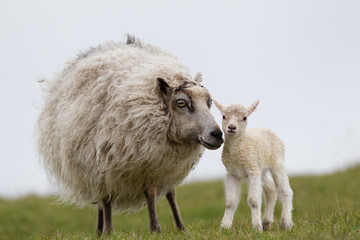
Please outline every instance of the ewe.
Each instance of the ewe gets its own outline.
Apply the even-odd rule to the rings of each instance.
[[[184,229],[176,201],[174,188],[183,180],[198,161],[205,148],[216,149],[223,143],[221,130],[210,113],[211,99],[209,92],[201,84],[201,73],[192,79],[188,71],[177,58],[154,47],[143,43],[133,37],[129,36],[126,44],[111,43],[91,49],[87,52],[81,54],[67,65],[52,81],[45,81],[47,90],[44,108],[39,118],[37,127],[39,152],[48,175],[52,177],[59,188],[61,199],[81,206],[90,203],[98,204],[98,217],[97,230],[98,234],[106,234],[112,231],[111,210],[134,212],[141,209],[147,204],[150,218],[150,231],[161,231],[156,214],[156,200],[165,195],[170,205],[177,228]]]
[[[224,216],[221,223],[221,227],[226,228],[230,228],[232,224],[234,214],[240,199],[241,185],[244,180],[248,180],[249,184],[248,189],[248,203],[251,209],[253,229],[254,228],[260,231],[270,229],[273,219],[273,214],[277,193],[278,192],[282,206],[281,227],[287,229],[293,226],[291,213],[292,209],[292,199],[293,193],[290,187],[288,176],[286,175],[284,165],[284,147],[283,143],[271,130],[258,128],[245,130],[247,125],[247,120],[249,116],[256,108],[259,102],[255,102],[247,108],[237,104],[232,104],[225,106],[214,100],[215,105],[219,109],[223,116],[222,127],[225,134],[225,141],[222,154],[222,159],[227,171],[227,176],[225,182],[225,191],[226,207]],[[261,222],[261,204],[262,188],[264,189],[265,197],[265,208],[263,218]]]

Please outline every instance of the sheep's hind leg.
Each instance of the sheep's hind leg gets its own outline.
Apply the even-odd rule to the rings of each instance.
[[[150,223],[150,231],[155,232],[161,232],[161,228],[158,221],[156,211],[156,188],[152,188],[149,190],[145,190],[144,193],[146,197],[147,201],[149,215]]]
[[[238,178],[233,175],[229,173],[228,173],[225,180],[225,200],[226,202],[225,211],[221,224],[221,228],[229,228],[232,226],[233,218],[237,208],[240,199],[241,189],[241,182]]]
[[[174,220],[178,230],[185,230],[185,228],[183,224],[178,206],[176,200],[176,193],[174,188],[173,187],[166,195],[166,197],[170,205]]]
[[[102,234],[104,223],[104,213],[102,204],[99,204],[98,207],[98,214],[97,227],[96,234],[99,236],[103,235]]]
[[[270,230],[271,226],[273,222],[273,217],[274,209],[276,201],[277,194],[276,189],[273,178],[272,177],[269,171],[266,171],[262,176],[262,182],[265,198],[265,207],[264,214],[262,220],[263,230]]]
[[[102,231],[103,235],[107,235],[111,233],[113,231],[112,222],[111,204],[111,200],[107,198],[106,198],[102,200],[103,206],[103,229]]]

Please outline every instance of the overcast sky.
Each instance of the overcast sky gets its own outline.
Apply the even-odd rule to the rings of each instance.
[[[258,109],[249,119],[249,127],[265,127],[273,129],[286,143],[286,170],[291,174],[327,173],[360,162],[360,94],[360,1],[339,0],[263,1],[195,1],[191,0],[173,1],[80,1],[14,0],[10,1],[0,0],[0,162],[0,197],[11,197],[32,193],[47,193],[52,189],[38,160],[34,137],[34,126],[42,105],[41,91],[37,80],[43,77],[50,78],[63,68],[64,64],[80,51],[107,41],[124,41],[126,33],[134,34],[146,42],[158,46],[180,58],[193,75],[198,71],[204,72],[204,83],[214,98],[226,104],[236,102],[248,105],[258,98],[260,102]],[[207,150],[194,171],[189,175],[188,180],[200,180],[225,177],[225,170],[221,162],[221,149],[214,151]],[[212,112],[220,125],[222,115],[213,107]]]

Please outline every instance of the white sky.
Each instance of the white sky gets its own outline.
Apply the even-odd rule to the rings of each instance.
[[[34,125],[42,104],[40,88],[36,81],[42,77],[50,78],[63,67],[64,63],[81,51],[109,40],[124,41],[126,33],[134,34],[148,43],[158,46],[178,56],[194,75],[199,70],[203,72],[204,84],[215,98],[224,103],[239,102],[247,105],[260,98],[258,110],[251,116],[249,126],[271,128],[284,140],[286,147],[286,166],[289,174],[301,174],[330,172],[360,161],[360,112],[358,106],[360,102],[360,1],[339,0],[265,1],[195,1],[191,0],[173,1],[94,1],[0,0],[0,163],[0,196],[12,197],[30,193],[47,193],[52,189],[37,158],[34,137]],[[194,171],[189,176],[187,180],[217,178],[223,178],[226,172],[221,162],[221,149],[214,151],[207,151]],[[213,107],[212,112],[220,125],[221,114]]]

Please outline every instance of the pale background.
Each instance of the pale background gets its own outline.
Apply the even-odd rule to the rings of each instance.
[[[157,46],[178,56],[194,75],[199,70],[203,72],[204,84],[215,98],[224,103],[239,102],[247,105],[259,98],[260,104],[257,111],[251,116],[249,126],[271,127],[286,143],[286,167],[289,175],[306,174],[322,174],[332,172],[360,162],[360,110],[360,1],[353,0],[249,1],[196,1],[192,0],[170,1],[96,1],[0,0],[0,193],[0,197],[18,197],[29,193],[44,194],[50,193],[52,189],[39,162],[35,145],[34,126],[42,105],[41,91],[37,80],[43,77],[50,78],[63,67],[66,62],[81,51],[109,40],[126,41],[125,33],[134,34],[146,42]],[[207,150],[197,166],[186,181],[224,178],[225,170],[221,162],[221,149],[214,151]],[[214,107],[211,111],[220,125],[221,115]]]

